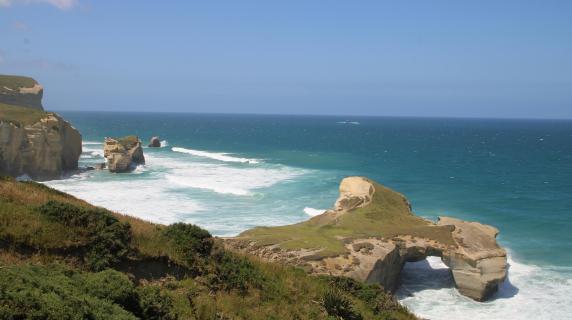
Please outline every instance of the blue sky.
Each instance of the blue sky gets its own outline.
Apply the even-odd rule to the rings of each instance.
[[[47,108],[57,110],[175,111],[193,112],[329,114],[428,116],[572,118],[572,1],[440,1],[341,1],[296,0],[280,1],[158,1],[0,0],[0,73],[31,75],[46,87],[44,103]]]

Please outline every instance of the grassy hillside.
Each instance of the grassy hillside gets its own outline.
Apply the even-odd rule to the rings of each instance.
[[[32,124],[38,121],[46,114],[43,110],[6,104],[0,103],[0,121],[4,121],[13,123],[17,125],[25,125]]]
[[[371,204],[365,207],[359,208],[338,217],[331,214],[321,215],[304,222],[292,225],[276,227],[259,227],[242,233],[240,237],[256,241],[260,245],[278,244],[285,249],[318,249],[320,256],[334,256],[345,252],[344,240],[355,238],[380,237],[389,238],[399,235],[408,235],[433,239],[445,244],[453,244],[450,228],[446,226],[435,226],[412,213],[409,205],[404,196],[373,181],[375,189]]]
[[[377,285],[366,285],[344,278],[307,276],[302,270],[263,262],[224,250],[218,240],[197,226],[180,223],[167,226],[159,225],[111,212],[34,182],[17,182],[9,178],[1,178],[0,183],[0,318],[5,319],[217,319],[416,319]]]

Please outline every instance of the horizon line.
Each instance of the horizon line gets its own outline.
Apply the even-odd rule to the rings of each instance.
[[[524,117],[470,116],[445,116],[437,115],[433,116],[423,115],[366,115],[344,114],[320,114],[288,113],[267,113],[245,112],[208,112],[186,111],[151,111],[145,110],[141,111],[123,110],[85,110],[63,109],[45,109],[45,111],[52,112],[73,112],[112,113],[127,113],[172,114],[185,114],[208,115],[232,115],[239,116],[243,115],[248,116],[271,116],[322,117],[350,117],[373,118],[402,118],[425,119],[440,119],[493,120],[541,120],[564,121],[571,121],[572,117],[568,118],[536,117]]]

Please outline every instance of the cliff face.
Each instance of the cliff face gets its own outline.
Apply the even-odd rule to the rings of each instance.
[[[14,176],[18,176],[26,174],[35,179],[42,179],[57,178],[65,171],[77,169],[79,157],[82,151],[81,136],[77,130],[55,113],[46,113],[37,122],[26,125],[0,120],[0,174]]]
[[[20,176],[26,174],[35,179],[44,179],[57,178],[65,171],[78,169],[78,160],[82,152],[81,137],[80,133],[61,117],[54,113],[44,112],[41,103],[43,88],[32,78],[0,75],[0,175]]]
[[[28,77],[14,76],[0,75],[0,103],[20,106],[43,110],[42,102],[43,92],[43,87],[33,79]]]
[[[467,222],[442,216],[436,224],[414,215],[408,202],[403,195],[362,177],[350,177],[343,180],[340,186],[340,196],[333,209],[302,223],[283,227],[257,228],[245,232],[237,237],[224,240],[228,247],[259,256],[267,260],[291,264],[304,268],[311,273],[350,277],[367,283],[379,283],[389,290],[395,290],[398,285],[400,272],[406,262],[423,260],[428,256],[439,256],[451,270],[456,285],[460,293],[478,301],[486,300],[496,291],[507,275],[507,264],[506,251],[495,242],[498,230],[493,227],[474,222]]]

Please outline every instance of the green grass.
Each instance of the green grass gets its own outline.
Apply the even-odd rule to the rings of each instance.
[[[0,75],[0,93],[11,93],[12,91],[6,89],[5,87],[17,91],[22,87],[32,87],[38,83],[32,78],[22,76],[4,75]]]
[[[139,141],[138,137],[133,135],[128,135],[130,136],[127,136],[120,138],[117,139],[118,143],[124,147],[127,150],[131,149],[132,147],[136,145]]]
[[[378,285],[367,285],[343,278],[309,276],[301,269],[264,262],[254,257],[245,256],[225,250],[220,241],[199,227],[180,223],[167,226],[155,224],[93,206],[83,201],[35,182],[18,182],[10,178],[0,178],[0,302],[0,318],[79,319],[83,318],[100,319],[112,318],[127,319],[336,319],[337,316],[351,314],[354,319],[416,319]],[[90,259],[93,255],[105,258],[106,263],[93,265]],[[336,301],[343,301],[343,308],[335,308]],[[174,266],[183,272],[172,272]]]
[[[292,225],[276,227],[258,227],[243,233],[238,237],[251,240],[262,246],[278,244],[281,248],[290,250],[301,249],[308,249],[320,251],[316,254],[323,257],[339,255],[346,251],[344,244],[347,240],[370,237],[389,238],[401,235],[408,235],[436,240],[446,245],[454,245],[449,226],[436,226],[412,213],[409,205],[404,196],[392,190],[378,184],[374,182],[375,190],[371,204],[365,207],[355,209],[334,219],[329,215],[318,216],[304,222]]]
[[[6,104],[0,103],[0,121],[4,121],[13,123],[17,125],[27,125],[35,123],[45,116],[47,113],[41,110],[27,107],[17,106]]]

